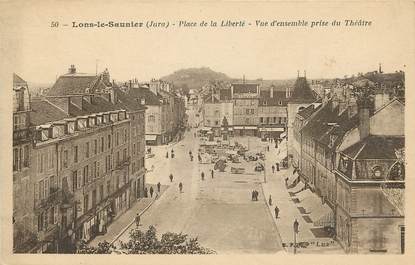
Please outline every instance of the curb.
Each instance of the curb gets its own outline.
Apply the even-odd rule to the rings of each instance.
[[[122,234],[124,234],[126,230],[130,228],[133,223],[134,225],[135,220],[133,218],[133,221],[132,221],[117,234],[114,239],[110,241],[110,244],[112,244],[120,238]],[[149,208],[157,199],[155,199],[151,201],[150,204],[145,207],[139,214],[139,216],[140,216],[146,212]]]
[[[281,246],[284,251],[288,253],[287,249],[283,245],[283,240],[279,231],[278,227],[277,222],[273,216],[271,212],[270,206],[268,205],[266,197],[264,192],[263,185],[266,183],[262,182],[260,186],[261,186],[261,190],[264,200],[264,202],[268,210],[269,211],[267,211],[270,216],[277,231],[278,236],[280,240]]]

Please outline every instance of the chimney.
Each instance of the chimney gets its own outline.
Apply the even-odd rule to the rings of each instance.
[[[74,65],[72,64],[69,69],[68,69],[70,74],[75,74],[76,73],[76,69]]]
[[[274,92],[274,87],[271,87],[270,90],[270,98],[273,98]]]
[[[370,135],[370,103],[369,98],[365,97],[364,97],[360,99],[359,99],[357,103],[358,108],[359,122],[359,130],[360,140],[362,140]]]
[[[245,85],[245,75],[243,75],[243,82]]]

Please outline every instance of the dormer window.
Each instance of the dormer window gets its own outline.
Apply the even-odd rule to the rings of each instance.
[[[98,115],[96,118],[96,124],[99,125],[102,123],[102,115]]]
[[[75,129],[75,123],[73,122],[68,122],[67,125],[67,132],[70,134],[74,133]]]

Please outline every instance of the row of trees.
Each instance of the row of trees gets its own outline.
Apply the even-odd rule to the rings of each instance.
[[[137,228],[130,230],[129,238],[129,242],[121,242],[119,247],[116,246],[106,241],[99,243],[97,247],[93,247],[89,246],[84,242],[80,245],[77,252],[81,254],[109,254],[114,253],[137,254],[215,254],[213,250],[200,246],[197,238],[190,238],[187,234],[169,232],[162,234],[160,240],[157,236],[157,232],[155,226],[150,226],[148,230],[144,232]]]

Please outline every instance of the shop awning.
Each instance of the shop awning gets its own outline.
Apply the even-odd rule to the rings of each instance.
[[[145,135],[145,140],[148,141],[155,141],[157,139],[157,135]]]
[[[284,128],[260,128],[259,131],[274,132],[284,132]]]
[[[234,126],[234,129],[239,129],[240,130],[245,128],[242,126]]]

